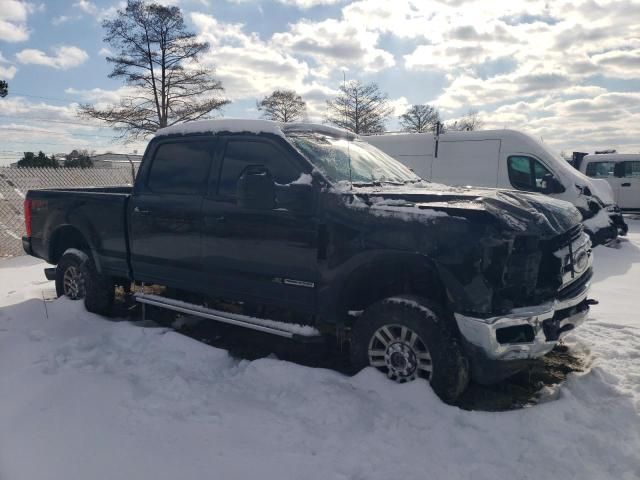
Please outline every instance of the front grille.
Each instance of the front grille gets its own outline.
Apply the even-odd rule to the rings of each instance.
[[[578,224],[566,232],[553,238],[552,240],[548,242],[548,247],[551,251],[555,251],[560,249],[579,239],[582,234],[584,229],[582,224]]]
[[[566,287],[559,291],[557,299],[561,300],[571,298],[577,295],[591,279],[593,275],[593,270],[590,268],[584,272],[581,277],[576,280]]]

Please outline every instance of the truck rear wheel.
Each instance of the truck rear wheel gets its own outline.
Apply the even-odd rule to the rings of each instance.
[[[351,365],[358,370],[371,366],[381,371],[394,381],[402,383],[419,378],[429,381],[436,394],[444,401],[448,403],[455,401],[466,388],[469,378],[467,358],[462,354],[458,341],[443,316],[435,312],[439,310],[423,299],[410,296],[396,296],[378,302],[369,307],[357,321],[352,331],[351,344]]]
[[[87,311],[101,315],[109,316],[111,312],[114,300],[115,292],[115,285],[112,277],[100,274],[97,270],[93,259],[89,256],[86,261],[82,264],[82,272],[85,282],[85,307]]]
[[[88,258],[85,252],[75,249],[67,249],[60,259],[56,267],[56,276],[55,281],[56,293],[58,297],[65,296],[73,300],[78,300],[84,298],[85,294],[85,283],[82,271],[82,266]]]

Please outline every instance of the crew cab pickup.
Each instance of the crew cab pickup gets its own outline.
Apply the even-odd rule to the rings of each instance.
[[[590,242],[581,225],[581,215],[571,204],[535,193],[443,186],[423,181],[403,165],[349,132],[321,125],[262,121],[206,120],[161,129],[149,143],[133,187],[31,190],[25,199],[26,236],[23,241],[25,251],[54,265],[57,294],[84,299],[87,310],[107,315],[112,304],[115,286],[133,287],[138,302],[299,340],[330,339],[349,346],[354,371],[371,365],[399,383],[424,377],[443,400],[454,401],[466,387],[469,377],[481,383],[495,382],[525,367],[528,362],[549,352],[561,337],[585,320],[590,304],[587,294],[592,275]],[[156,295],[134,287],[142,284],[159,285]]]

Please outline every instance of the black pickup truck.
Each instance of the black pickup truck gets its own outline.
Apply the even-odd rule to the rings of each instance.
[[[444,401],[453,401],[466,387],[469,377],[486,384],[510,375],[551,350],[558,340],[586,318],[590,302],[586,296],[592,275],[590,242],[580,223],[580,214],[572,205],[537,194],[493,189],[451,188],[424,182],[395,160],[350,133],[322,125],[253,121],[209,120],[161,129],[148,145],[134,187],[32,190],[25,200],[26,236],[23,241],[26,252],[57,266],[48,276],[55,277],[58,294],[84,299],[87,310],[107,315],[113,303],[115,286],[133,287],[138,302],[299,340],[332,339],[349,346],[354,371],[371,365],[399,383],[425,377]],[[139,289],[140,284],[155,284],[164,295]]]

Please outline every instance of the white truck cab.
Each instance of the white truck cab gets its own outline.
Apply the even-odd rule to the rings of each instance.
[[[583,158],[579,168],[584,173],[589,177],[596,180],[605,180],[611,187],[614,200],[622,210],[640,210],[640,154],[597,154],[595,155],[588,155]]]
[[[601,230],[604,237],[599,243],[612,239],[615,235],[610,215],[616,215],[622,220],[614,205],[608,205],[611,194],[606,185],[594,183],[583,173],[575,169],[557,153],[535,137],[516,130],[497,130],[450,132],[441,135],[437,138],[431,133],[406,133],[365,136],[365,140],[403,163],[424,179],[450,185],[468,185],[539,192],[574,204],[583,214],[586,229],[592,233]]]

